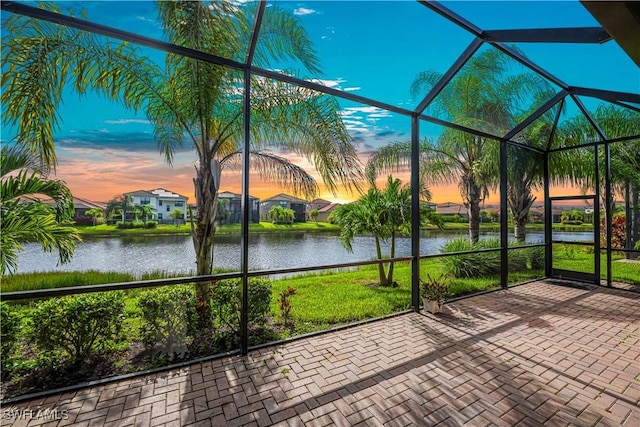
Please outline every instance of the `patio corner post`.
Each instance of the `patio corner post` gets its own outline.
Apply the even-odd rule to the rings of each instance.
[[[600,185],[600,171],[601,163],[599,157],[599,150],[600,144],[596,143],[593,147],[594,151],[595,170],[594,183],[594,191],[595,195],[594,200],[594,227],[593,225],[594,232],[593,236],[594,240],[594,284],[599,285],[601,284],[601,263],[600,226],[601,222],[600,207],[601,196]],[[605,206],[605,219],[607,216],[608,206]]]
[[[507,157],[508,155],[507,149],[508,147],[506,139],[501,139],[500,142],[500,203],[500,235],[501,257],[501,273],[500,282],[502,288],[504,289],[508,287],[508,215],[508,200],[507,196],[508,188],[508,175],[507,171],[508,161]]]
[[[606,232],[606,282],[608,287],[612,287],[612,242],[613,204],[611,186],[611,180],[610,143],[605,140],[604,147],[604,157],[605,179],[605,210]],[[594,228],[599,228],[601,223],[596,223],[594,218]],[[629,236],[631,228],[630,227],[626,229],[628,234]],[[598,251],[597,259],[601,259],[601,255]]]
[[[411,187],[412,209],[411,216],[412,220],[411,235],[411,251],[412,255],[411,276],[411,286],[412,306],[415,311],[420,310],[420,291],[419,287],[420,273],[420,181],[419,170],[420,154],[419,131],[419,123],[418,114],[414,113],[411,117]]]

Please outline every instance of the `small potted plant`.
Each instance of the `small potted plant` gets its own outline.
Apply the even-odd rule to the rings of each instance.
[[[424,309],[434,314],[441,313],[443,305],[447,296],[449,295],[449,284],[444,280],[444,276],[434,279],[428,274],[426,280],[420,279],[420,286]]]

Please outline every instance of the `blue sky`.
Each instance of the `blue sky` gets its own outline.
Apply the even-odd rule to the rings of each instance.
[[[308,33],[320,58],[323,74],[315,76],[301,71],[305,77],[332,87],[410,109],[420,101],[410,97],[409,87],[418,72],[427,70],[446,71],[472,40],[470,34],[416,2],[408,1],[373,2],[319,1],[278,1],[268,2],[296,15]],[[88,97],[82,100],[69,91],[65,96],[61,111],[62,125],[56,140],[60,162],[57,171],[59,178],[67,181],[76,195],[94,200],[107,200],[120,192],[163,187],[188,195],[193,203],[192,183],[194,156],[189,149],[179,154],[172,168],[166,165],[156,149],[151,127],[144,117],[95,97]],[[519,48],[532,60],[569,85],[581,86],[636,93],[640,92],[640,70],[613,41],[602,45],[536,44],[518,44]],[[506,2],[473,1],[469,2],[443,2],[446,6],[483,29],[597,26],[596,22],[578,1]],[[370,151],[385,143],[409,139],[409,118],[368,106],[340,100],[341,114],[364,161]],[[85,6],[90,20],[153,37],[163,37],[153,4],[148,1],[66,2],[61,8]],[[252,194],[266,198],[283,190],[269,188],[253,178]],[[228,177],[228,190],[239,191],[238,175]],[[424,123],[421,128],[425,135],[437,136],[439,129]],[[164,54],[144,48],[143,53],[161,62]],[[322,194],[327,199],[347,199],[347,194]],[[273,69],[297,67],[290,63],[275,63]],[[11,137],[11,130],[2,129],[3,142]],[[294,159],[301,164],[306,164],[302,159]]]

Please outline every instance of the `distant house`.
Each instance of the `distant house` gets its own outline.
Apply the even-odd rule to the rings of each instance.
[[[437,204],[435,209],[438,214],[445,215],[459,215],[464,218],[468,220],[469,216],[468,210],[463,204],[448,202],[445,203]]]
[[[233,193],[228,191],[218,193],[218,199],[224,208],[223,212],[219,209],[217,217],[219,224],[232,224],[241,222],[242,216],[242,195]],[[249,195],[250,213],[249,221],[257,224],[260,220],[260,199]]]
[[[106,203],[98,202],[94,202],[84,199],[77,197],[73,197],[74,208],[75,210],[73,221],[78,225],[94,225],[94,219],[86,214],[87,211],[94,208],[102,209],[104,213],[106,209]]]
[[[318,215],[316,219],[317,221],[324,222],[329,222],[328,219],[329,215],[336,209],[340,206],[342,205],[338,203],[329,203],[329,204],[322,207],[322,208],[318,209]]]
[[[317,198],[307,203],[306,208],[306,214],[307,220],[311,219],[310,212],[314,210],[314,209],[319,211],[321,209],[331,204],[331,202],[323,199]]]
[[[294,222],[306,222],[306,209],[307,201],[282,193],[270,198],[262,200],[260,203],[260,221],[268,221],[272,220],[268,216],[269,210],[274,206],[280,206],[294,210]]]
[[[162,188],[150,190],[140,190],[123,194],[126,196],[132,196],[134,205],[150,205],[157,217],[158,223],[171,223],[175,220],[169,216],[169,213],[175,209],[181,210],[183,214],[182,219],[183,221],[187,219],[187,203],[188,197],[178,194]]]

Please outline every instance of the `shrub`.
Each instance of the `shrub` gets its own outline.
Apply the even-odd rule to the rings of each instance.
[[[145,228],[145,226],[144,222],[140,221],[134,221],[130,224],[132,224],[131,228],[137,229],[141,229]]]
[[[73,362],[81,362],[98,349],[110,342],[119,335],[124,315],[124,294],[120,292],[106,292],[56,298],[39,303],[32,314],[33,328],[33,337],[38,347],[46,351],[62,350],[68,354]]]
[[[291,304],[290,297],[296,294],[296,289],[292,287],[288,287],[286,290],[279,294],[279,301],[281,313],[282,318],[286,320],[285,321],[290,319]]]
[[[501,265],[500,252],[481,252],[472,254],[456,255],[441,258],[441,262],[443,266],[446,275],[469,278],[474,277],[482,277],[499,273]],[[480,240],[475,243],[471,243],[465,236],[448,242],[443,247],[441,252],[446,253],[478,250],[482,249],[497,248],[500,246],[499,239],[494,239]]]
[[[563,221],[562,224],[567,225],[582,225],[583,223],[583,221],[581,220],[565,220],[567,221]]]
[[[527,264],[529,256],[527,249],[517,249],[508,251],[509,272],[516,272],[523,271],[527,269]]]
[[[161,346],[166,353],[171,354],[177,352],[181,353],[185,350],[189,336],[193,336],[193,327],[196,315],[195,308],[195,295],[193,286],[182,286],[162,287],[142,292],[138,300],[138,305],[142,313],[143,324],[141,326],[141,333],[144,346],[148,349]]]
[[[157,228],[158,224],[158,222],[156,221],[147,221],[145,225],[145,228],[148,229],[153,229]]]
[[[12,359],[18,337],[18,333],[20,328],[20,316],[8,304],[0,302],[0,360],[3,378],[10,369]]]
[[[119,229],[132,229],[133,227],[133,223],[131,222],[127,222],[117,221],[116,224],[116,228]]]
[[[528,253],[530,265],[531,269],[536,270],[545,268],[545,247],[534,247],[528,249]]]
[[[442,222],[455,223],[466,223],[469,221],[457,213],[453,215],[440,215],[440,218]]]
[[[240,328],[241,290],[241,279],[224,279],[216,282],[212,288],[212,293],[214,304],[217,308],[218,319],[234,331],[238,332]],[[267,279],[257,278],[250,278],[248,284],[248,317],[249,321],[257,324],[264,324],[266,321],[266,317],[270,310],[271,292],[271,281]]]

